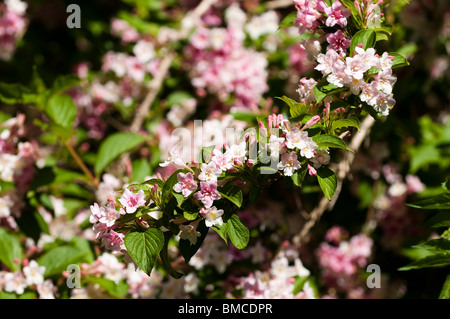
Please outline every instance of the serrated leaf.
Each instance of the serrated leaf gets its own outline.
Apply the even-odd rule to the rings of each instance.
[[[124,241],[125,246],[129,254],[133,260],[139,267],[142,270],[149,276],[153,268],[159,254],[164,244],[164,237],[163,233],[159,229],[153,228],[149,228],[144,232],[140,232],[134,231],[130,232],[125,236]]]
[[[69,89],[77,85],[81,82],[81,79],[76,76],[72,74],[67,74],[69,75],[64,75],[57,77],[53,84],[51,88],[47,90],[43,93],[43,97],[44,103],[53,97],[68,90]]]
[[[102,288],[109,294],[114,297],[120,299],[124,298],[128,292],[129,286],[127,283],[122,280],[117,283],[114,281],[109,279],[91,276],[90,276],[85,280],[88,282],[92,283],[97,284]]]
[[[77,114],[77,110],[75,105],[71,97],[67,95],[57,95],[50,98],[45,108],[45,112],[52,121],[63,128],[67,129],[71,129],[74,124]]]
[[[226,222],[228,224],[227,231],[229,237],[234,246],[239,249],[244,249],[247,245],[249,241],[250,235],[249,230],[237,215],[233,214]]]
[[[408,265],[400,268],[397,270],[404,271],[413,269],[417,269],[433,267],[443,267],[449,265],[450,265],[450,254],[448,253],[438,253],[433,255],[427,256],[411,263]]]
[[[86,262],[87,252],[77,247],[66,245],[53,248],[47,252],[38,259],[38,264],[41,266],[45,266],[45,276],[61,275],[62,271],[66,270],[69,265],[74,264],[81,264],[82,262]]]
[[[421,209],[450,209],[450,194],[446,193],[444,193],[436,196],[413,203],[407,203],[406,205],[410,207]]]
[[[294,26],[295,19],[297,18],[297,12],[295,11],[290,13],[285,17],[284,17],[280,24],[279,28],[278,29],[290,27]]]
[[[222,197],[227,199],[240,208],[242,204],[243,199],[243,195],[241,189],[238,187],[233,185],[227,184],[226,185],[220,188],[219,193]]]
[[[389,56],[393,56],[394,57],[393,62],[392,69],[400,67],[402,67],[410,65],[410,64],[407,59],[400,54],[396,52],[389,52]]]
[[[32,104],[37,102],[37,95],[28,88],[20,84],[14,83],[0,83],[0,101],[1,101],[7,104]]]
[[[354,127],[360,130],[360,123],[358,119],[354,117],[350,117],[352,118],[340,119],[336,120],[332,122],[332,129],[333,131],[339,128],[346,127]]]
[[[11,271],[15,271],[20,269],[20,265],[15,263],[13,259],[17,259],[22,262],[23,254],[19,239],[17,236],[9,232],[4,228],[0,227],[0,261],[8,267]]]
[[[350,54],[352,54],[355,49],[355,47],[362,43],[362,46],[364,50],[366,50],[375,46],[376,42],[376,34],[374,30],[372,29],[365,29],[357,32],[352,38],[350,46]]]
[[[337,186],[337,178],[334,172],[329,168],[325,166],[321,166],[317,171],[317,177],[319,184],[319,185],[323,192],[325,196],[328,200],[331,200],[336,190]]]
[[[435,239],[431,239],[423,243],[413,246],[413,248],[428,249],[428,250],[445,252],[446,251],[450,252],[450,240],[449,240],[445,238],[437,238]]]
[[[337,136],[325,134],[319,134],[312,137],[312,140],[317,144],[319,148],[339,148],[351,151],[353,152],[353,150],[349,148],[343,140]]]
[[[94,169],[96,174],[98,175],[114,160],[122,154],[126,152],[130,151],[145,141],[146,139],[145,137],[139,134],[133,133],[129,133],[119,132],[110,135],[104,140],[100,146],[95,165]]]
[[[326,77],[319,81],[319,83],[313,88],[315,98],[317,103],[321,102],[325,97],[333,95],[343,91],[347,89],[346,87],[339,87],[334,84],[328,82]]]
[[[161,261],[164,268],[170,276],[176,279],[182,278],[183,274],[174,270],[170,262],[169,256],[168,253],[168,247],[171,236],[170,234],[166,234],[165,236],[165,240],[163,248],[162,248],[160,256],[161,256]]]

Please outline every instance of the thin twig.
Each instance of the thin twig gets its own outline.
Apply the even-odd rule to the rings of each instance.
[[[306,239],[310,231],[326,210],[332,210],[341,191],[343,182],[350,170],[351,165],[355,157],[355,155],[362,143],[369,134],[371,128],[375,121],[373,117],[367,116],[361,124],[360,131],[355,134],[349,146],[354,152],[346,152],[342,161],[338,164],[336,173],[337,179],[337,188],[330,202],[326,197],[322,197],[317,207],[313,209],[309,215],[309,219],[307,220],[299,234],[296,235],[293,239],[293,243],[299,247]]]
[[[67,140],[64,144],[74,159],[75,161],[84,173],[95,186],[98,187],[99,183],[99,181],[97,180],[86,166],[82,160],[72,146],[72,144],[71,146]]]

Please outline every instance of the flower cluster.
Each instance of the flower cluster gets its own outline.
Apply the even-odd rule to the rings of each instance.
[[[326,78],[328,82],[340,88],[345,87],[349,88],[351,93],[359,96],[362,101],[373,107],[383,115],[389,115],[389,110],[395,103],[392,92],[396,78],[392,73],[392,66],[394,57],[385,52],[380,56],[376,54],[375,49],[371,48],[365,50],[358,45],[355,49],[353,56],[344,57],[333,49],[328,49],[325,54],[319,54],[317,58],[318,65],[314,69],[321,71]]]
[[[348,232],[339,226],[335,226],[327,231],[325,238],[327,242],[323,242],[316,251],[319,264],[322,270],[322,278],[325,285],[329,288],[334,288],[347,293],[351,294],[353,289],[358,289],[361,285],[357,282],[361,280],[358,274],[358,270],[363,269],[367,264],[369,259],[372,255],[373,240],[369,237],[363,234],[354,235],[348,240]]]
[[[298,251],[287,242],[284,242],[279,253],[271,262],[270,267],[267,271],[258,271],[251,273],[246,277],[239,278],[239,282],[236,288],[241,291],[242,298],[247,299],[315,299],[316,295],[313,288],[308,280],[306,280],[302,289],[294,294],[296,278],[308,278],[310,275],[310,271],[304,267],[302,262],[299,257]]]
[[[301,34],[308,32],[314,33],[319,26],[323,26],[332,27],[336,25],[343,27],[347,26],[347,19],[350,15],[350,11],[339,1],[334,1],[332,5],[328,6],[323,0],[294,0],[294,3],[297,10],[297,17],[294,24],[298,27],[300,35]]]
[[[26,140],[27,134],[24,113],[19,115],[4,122],[0,126],[1,131],[0,136],[0,180],[1,184],[0,189],[0,222],[4,223],[12,229],[18,228],[14,219],[20,217],[23,206],[22,197],[27,191],[31,182],[35,170],[34,165],[38,159],[39,154],[36,143]]]
[[[27,21],[24,16],[28,5],[27,3],[20,0],[5,0],[4,4],[0,4],[0,60],[10,60],[15,52],[17,43],[23,36],[27,27]]]
[[[27,292],[33,293],[38,291],[39,299],[55,299],[56,288],[51,279],[44,279],[45,267],[40,265],[34,260],[29,260],[25,259],[23,261],[21,269],[13,272],[4,271],[0,271],[0,291],[4,291],[10,293],[16,293],[17,295],[21,295]]]
[[[261,53],[244,46],[245,30],[250,33],[251,38],[269,32],[276,32],[271,28],[262,30],[258,29],[261,33],[255,34],[253,24],[262,23],[253,20],[245,27],[246,14],[236,5],[231,7],[224,15],[228,26],[210,28],[202,25],[198,26],[194,34],[190,37],[189,44],[185,51],[189,68],[189,73],[192,83],[200,96],[204,96],[206,91],[217,96],[222,103],[227,104],[229,98],[234,97],[233,105],[245,108],[255,108],[260,101],[262,94],[268,90],[267,81],[268,74],[266,69],[268,64],[266,57]]]

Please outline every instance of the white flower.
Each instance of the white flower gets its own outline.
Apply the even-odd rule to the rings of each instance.
[[[28,6],[28,4],[27,3],[20,0],[5,0],[5,4],[6,4],[8,10],[13,12],[19,15],[24,15],[25,12]]]
[[[283,144],[285,140],[283,137],[278,137],[275,135],[271,135],[269,139],[269,143],[267,144],[267,148],[270,153],[270,156],[273,158],[278,158],[283,149]]]
[[[210,161],[208,164],[202,163],[201,166],[201,172],[198,176],[199,180],[210,182],[208,181],[217,181],[218,176],[222,175],[222,171],[221,169],[217,167],[217,165],[214,161]]]
[[[180,238],[189,240],[189,242],[193,245],[195,245],[197,241],[198,237],[202,236],[201,235],[201,233],[197,231],[195,227],[192,225],[183,225],[183,224],[179,226],[181,232],[180,233]]]
[[[17,271],[13,273],[10,272],[5,274],[3,278],[4,282],[4,290],[8,292],[14,292],[20,295],[24,293],[24,289],[26,288],[27,284],[22,272],[18,271]]]
[[[133,48],[133,52],[136,57],[140,62],[144,64],[148,62],[154,58],[155,57],[155,53],[153,44],[151,42],[143,40],[139,40]]]
[[[44,278],[43,276],[45,272],[45,266],[39,266],[37,262],[35,260],[31,260],[27,266],[23,268],[23,273],[25,274],[26,278],[26,282],[29,286],[34,284],[38,285],[43,283],[44,282]]]
[[[56,291],[56,287],[54,286],[52,281],[49,279],[47,280],[46,280],[42,283],[38,285],[37,286],[37,290],[39,294],[39,298],[42,299],[55,299],[54,292]]]
[[[218,210],[215,206],[213,206],[209,208],[201,208],[200,212],[202,216],[205,220],[205,225],[208,227],[217,226],[221,226],[223,222],[222,217],[220,216],[222,216],[224,212],[222,209]]]
[[[232,145],[227,150],[225,154],[230,158],[230,160],[238,159],[239,160],[242,162],[246,160],[247,158],[246,156],[247,152],[246,147],[246,143],[244,142],[240,142],[242,143]]]

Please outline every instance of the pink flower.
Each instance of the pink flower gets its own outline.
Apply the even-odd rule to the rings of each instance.
[[[330,50],[330,49],[335,51],[341,54],[341,55],[345,55],[346,51],[350,46],[351,42],[351,40],[346,38],[344,34],[341,30],[336,31],[338,32],[327,34],[326,39],[329,44],[328,48],[326,49]]]
[[[422,192],[425,188],[425,186],[417,176],[408,174],[407,176],[406,174],[406,179],[407,189],[409,194]]]
[[[281,158],[281,162],[277,164],[278,171],[279,170],[283,170],[284,175],[287,176],[291,176],[294,174],[295,170],[297,170],[301,168],[301,164],[298,160],[298,157],[296,152],[292,152],[290,153],[286,153],[282,154]]]
[[[116,251],[120,251],[123,240],[125,236],[124,234],[115,232],[116,231],[112,230],[111,231],[107,233],[103,233],[101,236],[102,240],[102,244],[104,245],[106,249]]]
[[[219,168],[223,171],[226,171],[232,168],[233,167],[230,161],[230,157],[223,153],[219,150],[218,149],[214,149],[212,152],[213,157],[212,155],[211,161],[214,162],[217,166]]]
[[[318,65],[315,68],[316,70],[321,71],[323,75],[326,75],[333,72],[333,70],[338,69],[342,66],[344,65],[344,63],[341,58],[339,54],[334,50],[331,49],[326,52],[326,54],[319,54],[317,58]]]
[[[119,200],[120,203],[124,206],[126,213],[130,214],[134,213],[137,209],[138,207],[146,205],[145,204],[145,194],[143,190],[139,190],[138,193],[135,193],[126,188],[122,196]]]
[[[173,186],[173,190],[176,192],[180,193],[181,192],[184,197],[188,197],[191,193],[197,189],[197,182],[195,181],[192,173],[189,172],[185,174],[183,173],[178,173],[177,175],[178,183]]]
[[[347,24],[347,19],[350,15],[350,11],[344,6],[342,5],[340,1],[334,1],[334,2],[331,7],[326,6],[324,10],[324,11],[327,16],[327,18],[325,24],[329,27],[331,27],[337,24],[341,26],[341,27],[345,27]]]
[[[112,227],[117,219],[119,218],[121,214],[115,209],[114,205],[110,202],[107,206],[103,206],[99,208],[100,215],[98,219],[98,222],[106,225],[106,227]]]
[[[202,202],[206,208],[210,208],[212,205],[214,200],[217,200],[221,198],[221,196],[217,190],[217,183],[215,182],[200,182],[200,186],[201,190],[194,194],[194,198],[198,200],[203,201]]]

